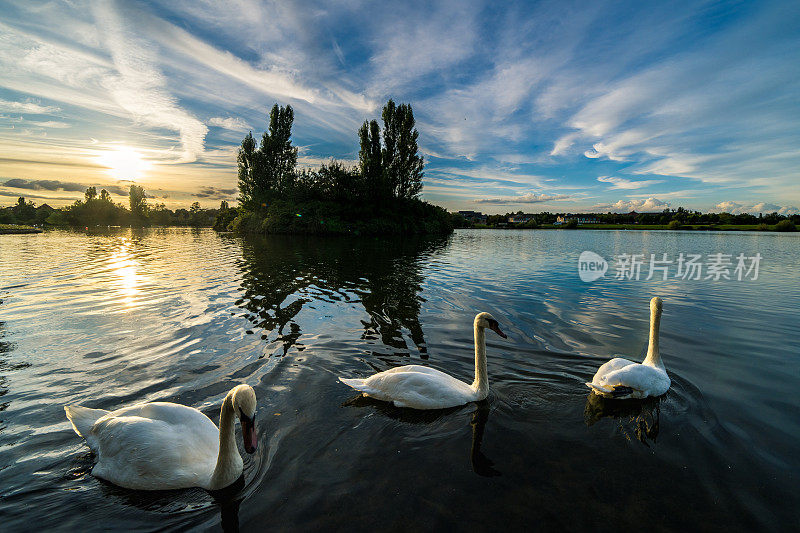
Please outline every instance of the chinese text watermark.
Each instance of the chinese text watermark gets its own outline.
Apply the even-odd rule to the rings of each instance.
[[[710,280],[714,281],[727,280],[757,280],[762,257],[760,253],[750,256],[743,254],[726,254],[721,252],[706,255],[686,253],[681,253],[676,257],[670,257],[667,253],[659,254],[622,254],[613,256],[614,278],[618,280],[648,280],[655,279]],[[578,272],[582,281],[590,282],[604,277],[610,265],[602,256],[591,251],[583,251],[578,260]]]

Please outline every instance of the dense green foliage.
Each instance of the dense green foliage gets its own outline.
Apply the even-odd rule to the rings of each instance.
[[[285,200],[280,199],[273,202],[266,210],[255,212],[244,209],[230,209],[236,216],[227,224],[226,229],[244,233],[297,233],[320,234],[350,234],[363,235],[445,233],[451,231],[450,216],[444,209],[415,199],[398,199],[385,209],[376,209],[365,202],[349,205],[335,201],[320,199],[311,199],[300,202],[291,199]],[[223,223],[218,223],[214,228],[221,229]]]
[[[27,201],[21,196],[14,205],[4,208],[0,208],[0,224],[29,225],[34,225],[41,226],[54,210],[53,208],[46,204],[36,207],[34,202]]]
[[[418,136],[411,106],[406,104],[397,105],[390,99],[382,111],[383,133],[375,120],[364,122],[358,132],[360,146],[358,167],[349,167],[334,159],[316,169],[297,169],[297,148],[291,145],[291,132],[294,116],[291,106],[282,107],[275,104],[270,111],[268,129],[257,148],[252,132],[243,139],[237,158],[240,208],[221,209],[214,225],[215,229],[251,233],[343,233],[366,234],[439,233],[452,231],[452,217],[445,210],[422,201],[418,198],[422,188],[424,161],[418,153]]]
[[[143,223],[147,220],[148,208],[145,191],[142,187],[135,185],[131,185],[129,191],[129,199],[130,213],[134,218]]]
[[[280,107],[275,103],[270,113],[269,130],[263,134],[259,148],[255,150],[255,141],[250,133],[244,140],[237,159],[240,199],[241,205],[247,209],[256,209],[270,202],[274,197],[290,193],[295,187],[295,170],[297,158],[297,148],[291,145],[291,129],[295,115],[291,106]]]
[[[421,191],[424,162],[422,157],[418,155],[418,131],[414,128],[415,122],[411,106],[407,104],[402,104],[397,107],[391,98],[382,110],[382,117],[384,124],[382,157],[381,164],[389,186],[391,195],[398,198],[416,198]]]

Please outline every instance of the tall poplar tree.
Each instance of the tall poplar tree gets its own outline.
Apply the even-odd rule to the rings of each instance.
[[[384,126],[383,131],[383,136],[384,146],[382,152],[382,167],[385,181],[393,197],[397,188],[398,177],[397,172],[397,144],[399,136],[397,118],[397,107],[391,98],[384,107],[382,111],[382,118]]]
[[[293,109],[288,105],[284,107],[275,104],[270,111],[268,131],[264,132],[258,150],[251,132],[243,140],[237,156],[240,204],[253,210],[267,204],[275,195],[288,193],[294,185],[297,156],[297,148],[291,145],[291,132],[294,116]]]
[[[382,162],[385,175],[393,196],[403,198],[417,198],[422,188],[422,179],[424,175],[424,160],[418,153],[418,132],[415,127],[415,121],[412,108],[409,104],[402,104],[398,106],[390,99],[384,107],[382,113],[382,117],[384,124],[383,136],[384,144],[382,155]]]
[[[269,192],[285,193],[290,190],[294,182],[295,170],[297,159],[297,148],[291,145],[291,129],[293,124],[294,114],[291,106],[282,107],[275,104],[271,110],[270,115],[269,130],[263,134],[259,150],[260,155],[256,177],[256,189],[264,193],[264,198],[269,198]]]
[[[244,206],[250,208],[254,207],[255,199],[255,187],[254,172],[256,144],[251,131],[243,140],[237,156],[238,176],[239,202]]]
[[[379,127],[377,121],[373,120],[363,124],[359,130],[360,149],[359,154],[359,165],[362,177],[365,183],[367,193],[371,200],[376,200],[387,194],[384,176],[382,161],[382,151]]]
[[[417,198],[422,188],[422,180],[424,173],[424,158],[418,154],[418,140],[419,134],[415,126],[415,121],[410,104],[401,104],[396,111],[399,135],[397,145],[396,162],[397,176],[397,183],[396,196],[403,198]]]
[[[148,209],[145,191],[141,186],[131,185],[129,191],[129,204],[131,213],[136,217],[143,220],[146,219]]]

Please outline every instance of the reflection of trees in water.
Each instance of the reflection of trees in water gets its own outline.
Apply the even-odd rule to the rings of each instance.
[[[4,372],[7,368],[7,360],[1,355],[10,351],[12,346],[8,343],[3,340],[5,336],[5,323],[0,321],[0,372]],[[9,405],[9,402],[3,401],[3,397],[8,393],[7,380],[4,375],[0,375],[0,413],[6,410]],[[6,427],[1,418],[0,421],[0,432]]]
[[[276,332],[284,354],[294,345],[299,351],[305,348],[297,341],[302,333],[295,319],[304,307],[312,308],[315,301],[361,304],[370,317],[363,322],[365,339],[380,339],[383,344],[402,352],[409,350],[401,331],[409,330],[411,339],[423,358],[428,357],[419,316],[422,299],[419,295],[423,278],[421,272],[425,258],[446,244],[447,237],[372,240],[337,238],[321,238],[290,236],[259,237],[244,240],[242,262],[244,297],[236,303],[247,310],[246,318],[265,332]]]
[[[629,441],[634,439],[649,447],[648,440],[655,442],[659,432],[660,406],[663,397],[649,398],[642,400],[618,400],[605,398],[593,393],[589,393],[585,407],[584,418],[587,425],[592,426],[602,418],[612,418],[618,421],[619,427],[622,432]]]
[[[4,355],[11,352],[13,348],[13,344],[4,340],[6,335],[5,322],[0,321],[0,416],[10,406],[10,401],[4,401],[3,397],[9,392],[6,373],[25,368],[31,365],[28,363],[13,363]],[[6,427],[2,418],[0,418],[0,432]],[[0,300],[1,305],[3,300]]]

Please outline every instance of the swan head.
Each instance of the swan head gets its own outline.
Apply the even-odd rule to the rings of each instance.
[[[661,298],[657,297],[653,297],[650,302],[650,307],[651,313],[658,314],[662,313],[662,302]]]
[[[499,327],[499,323],[489,312],[483,312],[476,315],[474,322],[476,327],[484,328],[488,328],[496,333],[501,337],[505,339],[507,336]]]
[[[232,403],[234,410],[240,421],[245,451],[250,454],[254,453],[257,447],[257,437],[255,427],[256,395],[252,387],[243,384],[236,387],[232,390]]]

